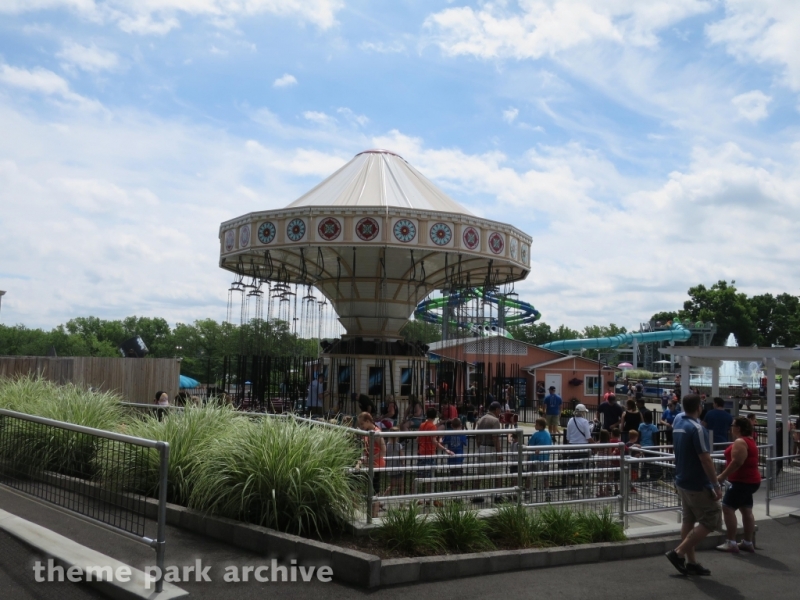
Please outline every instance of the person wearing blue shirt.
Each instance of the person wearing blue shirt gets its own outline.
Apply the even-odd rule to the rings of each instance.
[[[453,452],[453,456],[448,458],[449,474],[452,477],[461,477],[463,471],[462,467],[464,459],[463,455],[468,444],[467,436],[462,434],[448,435],[443,438],[443,444],[445,448]],[[460,418],[455,418],[450,421],[450,426],[452,431],[457,432],[463,431]],[[451,490],[457,490],[459,487],[459,482],[454,480],[450,483]]]
[[[710,432],[700,423],[701,397],[695,394],[689,394],[683,400],[684,412],[675,417],[672,424],[675,461],[675,486],[681,500],[682,510],[681,543],[673,550],[666,553],[666,557],[679,572],[690,575],[710,575],[710,571],[696,562],[695,547],[711,532],[722,529],[722,509],[720,503],[722,494],[711,455],[712,446]]]
[[[653,424],[653,415],[651,411],[643,415],[643,422],[639,424],[638,430],[639,434],[639,446],[646,447],[656,446],[656,436],[658,432],[657,426]],[[642,481],[648,481],[659,477],[660,468],[654,464],[646,462],[642,464]]]
[[[547,425],[546,419],[540,417],[536,419],[535,423],[536,431],[529,439],[529,447],[552,446],[552,438],[550,434],[546,429]],[[548,470],[550,454],[539,451],[530,454],[531,459],[531,470],[534,472],[543,472]],[[539,477],[535,476],[528,479],[529,483],[528,487],[529,491],[534,487],[543,488],[549,488],[549,481],[548,477]],[[545,501],[550,501],[547,497]],[[541,478],[543,482],[539,483]]]
[[[729,413],[724,410],[724,399],[717,397],[713,399],[714,408],[707,412],[703,423],[713,434],[713,444],[723,444],[729,442],[729,433],[733,422],[733,418]]]
[[[677,406],[677,402],[674,398],[669,401],[668,408],[663,411],[660,423],[666,427],[666,440],[667,444],[672,444],[673,440],[672,436],[673,422],[676,417],[679,413],[679,410]]]
[[[558,434],[559,421],[561,413],[561,409],[563,402],[561,397],[555,393],[555,386],[549,386],[549,394],[544,398],[543,402],[545,406],[545,416],[550,435]]]

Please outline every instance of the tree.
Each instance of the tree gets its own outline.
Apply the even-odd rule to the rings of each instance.
[[[442,340],[441,326],[426,322],[422,320],[413,319],[408,321],[405,326],[401,329],[401,333],[405,341],[410,343],[415,342],[427,345]]]
[[[758,334],[757,345],[764,346],[778,345],[787,346],[794,346],[800,343],[800,298],[784,293],[774,297],[770,294],[766,294],[754,296],[749,300],[755,313],[755,321]]]
[[[684,303],[684,308],[679,315],[682,320],[712,322],[716,324],[717,331],[712,340],[712,345],[723,345],[731,332],[735,335],[740,346],[750,346],[758,341],[758,332],[756,324],[756,311],[745,294],[737,292],[733,280],[730,285],[726,281],[720,280],[708,289],[703,284],[688,289],[689,300]]]
[[[508,332],[516,339],[522,341],[535,345],[540,345],[555,341],[554,333],[551,328],[547,323],[542,322],[524,325],[512,326],[508,328]]]

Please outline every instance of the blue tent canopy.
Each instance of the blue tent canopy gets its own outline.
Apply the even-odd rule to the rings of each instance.
[[[201,384],[196,380],[187,376],[181,375],[179,377],[179,388],[181,389],[198,387]]]

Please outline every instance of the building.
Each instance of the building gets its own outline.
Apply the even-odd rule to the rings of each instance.
[[[616,368],[606,366],[597,361],[579,356],[569,356],[524,342],[503,337],[484,337],[450,340],[430,344],[429,353],[434,363],[431,368],[431,379],[439,388],[444,381],[456,398],[460,398],[468,385],[476,384],[480,397],[491,392],[497,399],[506,384],[513,385],[519,406],[534,406],[537,399],[537,385],[540,393],[553,385],[568,409],[571,401],[584,404],[591,408],[598,404],[598,400],[606,390],[613,389]]]

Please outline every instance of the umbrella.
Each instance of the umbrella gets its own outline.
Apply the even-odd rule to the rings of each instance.
[[[659,361],[655,361],[654,364],[671,364],[671,361],[667,360],[657,360]]]
[[[627,362],[623,362],[623,363],[618,364],[618,368],[633,368],[633,366],[632,364]]]
[[[181,389],[198,387],[201,384],[196,380],[187,376],[181,375],[179,377],[179,388]]]

